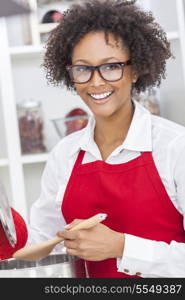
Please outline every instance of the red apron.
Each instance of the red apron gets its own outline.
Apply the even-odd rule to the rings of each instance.
[[[180,242],[185,242],[185,232],[183,228],[183,218],[173,205],[167,193],[156,168],[151,152],[144,152],[138,157],[128,162],[120,164],[112,165],[100,160],[81,165],[85,152],[81,150],[78,156],[72,171],[64,196],[62,206],[62,212],[67,223],[71,222],[75,219],[85,219],[99,213],[105,213],[109,214],[103,224],[116,231],[130,234],[147,239],[159,241],[163,241],[169,243],[173,240]],[[109,259],[97,262],[87,261],[86,264],[89,277],[113,277],[136,277],[117,271],[116,259]]]

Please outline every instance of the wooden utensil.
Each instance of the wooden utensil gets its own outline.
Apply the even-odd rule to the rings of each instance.
[[[64,240],[62,239],[64,238],[60,237],[56,236],[56,237],[50,240],[36,244],[24,247],[25,248],[20,249],[13,254],[13,258],[14,258],[27,261],[37,261],[49,255],[49,254],[57,244]],[[107,216],[107,214],[100,213],[88,219],[82,221],[76,225],[75,225],[68,231],[74,231],[82,229],[86,229],[90,228],[94,226],[105,219]]]

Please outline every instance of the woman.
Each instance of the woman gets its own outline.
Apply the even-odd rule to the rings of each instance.
[[[154,86],[159,86],[165,75],[166,60],[171,57],[170,46],[165,33],[155,21],[152,14],[141,11],[133,2],[111,1],[90,1],[81,5],[74,5],[65,14],[58,27],[53,31],[47,44],[44,64],[49,82],[55,85],[64,84],[68,89],[75,90],[93,114],[88,123],[87,127],[64,138],[52,151],[43,175],[41,196],[34,204],[31,211],[30,236],[34,242],[51,238],[57,233],[65,239],[64,244],[69,255],[77,255],[86,261],[89,277],[185,277],[184,259],[185,255],[185,233],[183,223],[185,208],[185,168],[185,128],[172,122],[151,114],[132,98],[133,91],[138,93]],[[90,229],[73,232],[67,231],[75,222],[90,217],[98,213],[107,213],[108,216],[104,222]],[[71,225],[64,229],[66,223]]]

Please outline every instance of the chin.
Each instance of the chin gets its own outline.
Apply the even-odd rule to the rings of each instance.
[[[116,112],[116,110],[112,110],[103,108],[104,109],[98,110],[91,110],[95,117],[104,118],[108,118],[113,116]]]

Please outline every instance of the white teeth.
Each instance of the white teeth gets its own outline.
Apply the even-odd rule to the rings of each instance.
[[[100,100],[98,99],[103,99],[111,95],[113,93],[111,92],[106,92],[108,93],[96,94],[90,94],[92,98],[93,97],[95,99]]]

